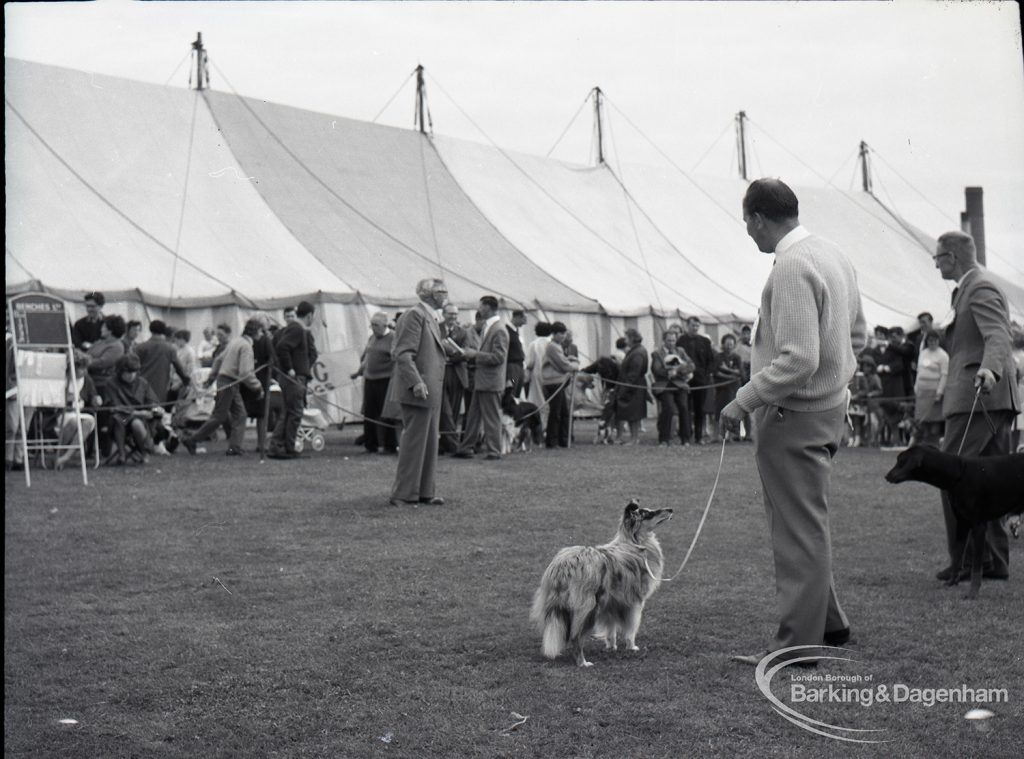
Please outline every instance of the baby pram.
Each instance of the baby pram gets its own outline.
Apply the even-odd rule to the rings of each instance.
[[[295,447],[296,452],[302,452],[307,441],[313,450],[318,452],[324,450],[326,441],[323,431],[328,429],[328,423],[322,412],[318,409],[305,408],[303,412],[303,416],[296,434]]]
[[[214,408],[215,392],[211,389],[203,388],[199,382],[195,381],[182,388],[171,412],[170,426],[176,430],[196,429],[209,419]]]
[[[326,443],[326,439],[323,433],[329,428],[329,424],[322,411],[306,407],[303,412],[303,417],[297,431],[295,441],[295,451],[301,453],[304,449],[307,441],[313,450],[318,452],[324,450]],[[270,386],[270,411],[267,430],[272,433],[284,409],[283,395],[279,384],[276,380],[272,380]]]

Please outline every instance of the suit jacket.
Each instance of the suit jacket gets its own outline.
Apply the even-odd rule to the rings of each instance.
[[[479,351],[474,360],[476,367],[474,381],[474,391],[482,391],[503,392],[505,388],[506,376],[506,367],[509,345],[509,334],[503,321],[499,320],[486,329],[481,339]]]
[[[438,324],[431,310],[422,301],[403,313],[396,327],[392,353],[395,363],[388,390],[386,405],[394,409],[394,404],[400,404],[440,409],[442,404],[442,391],[445,363],[445,354]],[[414,396],[413,387],[422,381],[427,387],[427,398],[423,399]]]
[[[441,338],[450,337],[460,348],[475,347],[471,344],[469,332],[465,327],[455,324],[449,333],[446,325],[442,324],[440,328]],[[469,384],[469,374],[466,359],[462,356],[447,356],[447,364],[455,373],[462,387],[467,388]]]
[[[685,351],[695,365],[693,380],[694,385],[703,385],[708,383],[711,377],[714,363],[714,351],[710,340],[707,336],[699,334],[695,335],[684,333],[679,336],[677,346]]]
[[[296,376],[308,378],[312,376],[312,365],[315,357],[311,355],[311,346],[315,350],[311,336],[303,325],[297,321],[293,321],[278,331],[274,341],[278,369],[284,374],[288,374],[291,370],[295,371]]]
[[[947,351],[950,357],[949,373],[942,406],[944,416],[962,413],[970,413],[976,392],[974,381],[977,371],[982,368],[991,370],[998,380],[991,393],[981,398],[988,410],[1019,410],[1020,406],[1009,328],[1010,320],[1006,297],[985,269],[974,268],[965,276],[957,291],[953,303],[954,321],[946,327]]]

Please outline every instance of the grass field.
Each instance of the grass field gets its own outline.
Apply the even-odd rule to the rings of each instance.
[[[841,451],[834,474],[832,525],[837,585],[854,628],[857,664],[827,663],[817,673],[870,675],[875,682],[922,688],[1006,688],[1010,702],[990,706],[997,716],[978,725],[963,718],[972,704],[801,704],[802,713],[831,724],[877,730],[889,744],[859,745],[817,736],[784,720],[756,688],[752,669],[727,661],[730,654],[762,651],[775,630],[774,581],[757,476],[747,444],[727,448],[721,484],[699,544],[684,574],[651,598],[638,639],[641,652],[609,654],[589,646],[590,670],[540,657],[538,636],[526,619],[541,571],[559,547],[610,540],[628,497],[677,510],[659,532],[670,574],[679,566],[713,482],[719,448],[593,448],[585,426],[577,449],[513,455],[500,462],[441,460],[438,478],[447,506],[399,509],[385,506],[395,458],[360,454],[352,430],[330,434],[327,451],[291,462],[226,459],[216,442],[207,456],[155,459],[146,467],[96,470],[84,489],[77,471],[35,473],[31,490],[14,474],[5,481],[4,756],[96,757],[1020,757],[1024,671],[1023,541],[1013,541],[1010,582],[986,582],[976,603],[931,579],[943,562],[944,536],[936,493],[923,485],[890,486],[881,478],[896,454],[862,449]],[[788,702],[790,669],[777,676],[775,692]]]

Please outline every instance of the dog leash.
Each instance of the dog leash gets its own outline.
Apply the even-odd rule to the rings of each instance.
[[[704,525],[718,485],[724,461],[724,455],[726,446],[727,438],[723,436],[718,467],[713,485],[701,518],[689,547],[679,568],[673,576],[669,578],[657,578],[651,570],[648,562],[645,556],[644,563],[648,573],[660,582],[670,582],[674,580],[681,574],[687,563],[693,551]]]
[[[979,403],[983,386],[979,385],[976,391],[973,403],[957,453],[957,456],[961,455],[972,420],[978,403]],[[987,421],[993,434],[997,434],[997,429],[989,414],[987,409],[983,401],[980,402]]]

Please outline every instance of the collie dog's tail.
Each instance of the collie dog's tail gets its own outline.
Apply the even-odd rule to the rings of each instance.
[[[569,626],[569,615],[567,610],[559,607],[549,595],[543,583],[535,593],[531,614],[531,618],[541,631],[542,637],[542,655],[549,659],[554,659],[558,657],[566,645]]]

